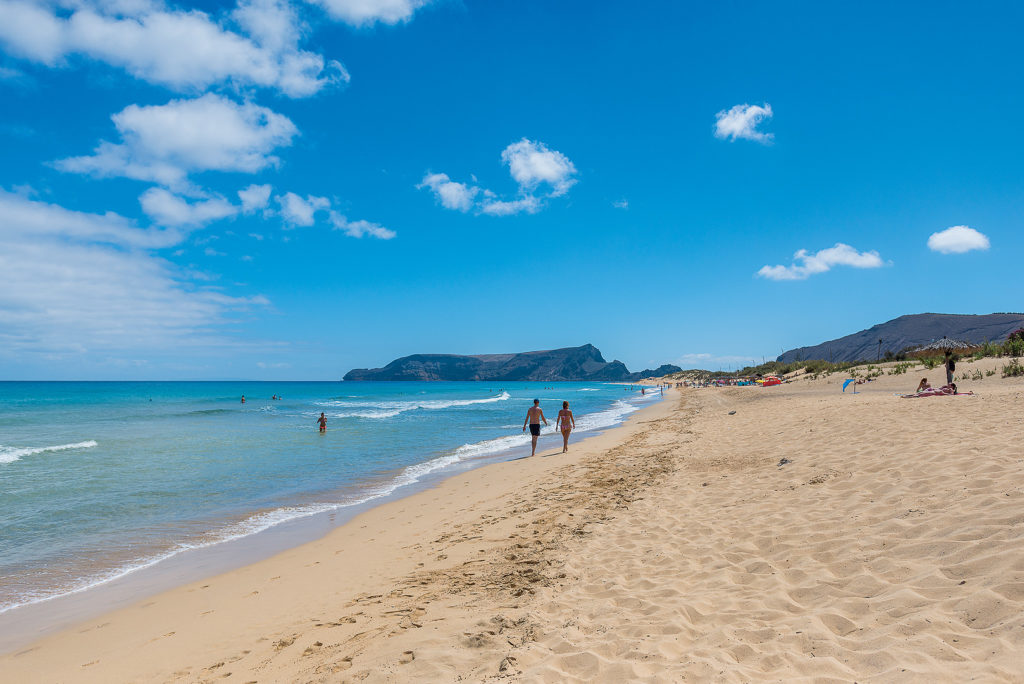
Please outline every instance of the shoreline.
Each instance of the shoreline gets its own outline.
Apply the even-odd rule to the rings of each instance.
[[[528,458],[528,447],[517,446],[484,456],[448,464],[412,482],[398,485],[385,494],[350,503],[340,503],[334,508],[292,518],[248,534],[216,541],[203,546],[178,550],[104,580],[54,596],[17,606],[0,613],[0,658],[7,656],[35,642],[71,629],[77,624],[96,619],[115,610],[126,608],[159,594],[170,592],[196,582],[237,571],[308,544],[317,542],[343,528],[357,518],[377,508],[409,499],[439,486],[449,479],[492,466]],[[626,415],[619,423],[582,432],[583,437],[574,446],[622,428],[637,415],[661,403],[663,397],[634,404],[635,410]],[[405,470],[445,457],[437,456],[397,471],[392,479],[399,477]],[[536,457],[553,456],[557,448],[539,451]],[[545,433],[544,437],[552,440],[558,435]]]
[[[993,378],[997,360],[964,363],[977,373],[962,383],[973,395],[907,400],[900,397],[920,379],[889,366],[856,394],[841,392],[842,376],[807,377],[780,386],[668,390],[666,397],[613,430],[575,444],[569,453],[506,461],[458,475],[416,495],[373,508],[322,539],[237,570],[188,585],[35,642],[31,647],[0,658],[0,671],[19,682],[201,681],[258,682],[529,681],[827,681],[1018,682],[1024,677],[1024,523],[1023,414],[1024,378]]]

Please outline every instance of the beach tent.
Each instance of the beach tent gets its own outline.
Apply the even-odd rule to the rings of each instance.
[[[782,383],[781,379],[775,376],[769,376],[764,379],[763,384],[764,387],[772,386],[777,385],[781,385]]]

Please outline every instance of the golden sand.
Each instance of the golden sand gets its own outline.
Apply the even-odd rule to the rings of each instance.
[[[174,590],[52,636],[0,660],[0,679],[13,682],[292,681],[715,681],[1024,681],[1024,378],[958,382],[977,396],[900,399],[893,392],[912,390],[923,372],[881,378],[843,395],[840,376],[778,386],[670,391],[666,401],[637,413],[627,425],[574,445],[572,451],[488,466],[453,478],[432,489],[371,510],[324,538],[250,566]],[[1002,365],[991,360],[959,364],[958,373]]]

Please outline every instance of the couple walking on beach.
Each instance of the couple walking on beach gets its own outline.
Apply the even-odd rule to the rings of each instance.
[[[541,422],[548,426],[548,422],[539,406],[540,399],[533,399],[533,405],[528,411],[523,427],[524,434],[528,424],[532,437],[532,445],[531,456],[535,455],[538,438],[540,434]],[[563,453],[568,452],[568,440],[571,432],[575,425],[573,414],[569,407],[569,401],[563,401],[563,408],[559,411],[555,429],[560,429],[563,437]]]

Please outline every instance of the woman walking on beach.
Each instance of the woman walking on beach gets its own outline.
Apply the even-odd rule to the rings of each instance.
[[[569,402],[563,400],[563,408],[559,411],[556,423],[556,428],[560,428],[563,438],[563,453],[568,452],[568,442],[571,431],[575,426],[573,414],[569,408]]]

